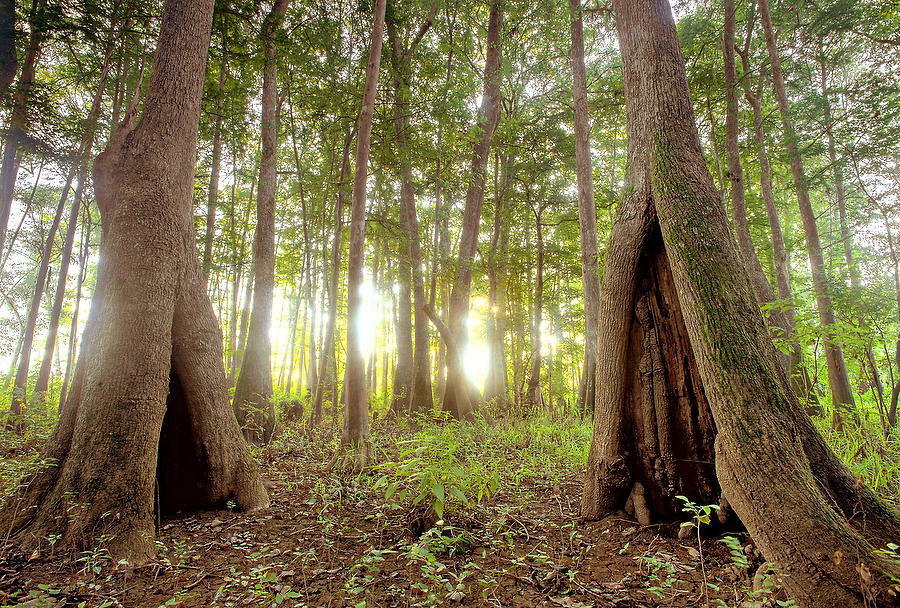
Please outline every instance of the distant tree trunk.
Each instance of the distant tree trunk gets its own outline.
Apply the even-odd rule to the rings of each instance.
[[[593,406],[596,392],[596,377],[598,309],[600,287],[598,265],[598,241],[596,223],[596,212],[590,151],[590,118],[588,110],[584,56],[583,29],[580,0],[570,0],[571,24],[571,43],[570,58],[572,67],[573,83],[576,177],[578,192],[582,277],[584,288],[585,326],[585,344],[582,381],[579,386],[578,407],[583,411]]]
[[[726,156],[732,203],[731,215],[741,257],[752,283],[757,302],[761,305],[774,301],[776,297],[763,269],[750,233],[748,220],[744,186],[744,176],[740,158],[739,143],[738,88],[735,63],[735,9],[734,0],[724,0],[725,17],[723,53],[724,72],[726,87]],[[774,334],[788,336],[792,331],[792,325],[782,311],[773,308],[770,312],[770,321]],[[786,377],[790,377],[790,357],[778,350],[778,358]]]
[[[49,265],[55,242],[55,237],[64,211],[74,174],[74,168],[70,168],[61,196],[51,223],[47,231],[46,237],[42,250],[38,270],[27,313],[25,328],[19,362],[13,387],[10,411],[11,416],[18,417],[23,414],[23,406],[26,402],[26,395],[32,348],[41,303],[48,277]]]
[[[820,322],[825,333],[824,341],[829,383],[834,408],[833,426],[838,429],[841,425],[841,410],[858,419],[846,366],[841,348],[834,340],[833,329],[835,319],[831,299],[828,293],[827,278],[815,215],[811,205],[803,163],[791,117],[791,111],[785,88],[784,79],[767,0],[758,0],[759,11],[765,35],[776,96],[778,103],[795,186],[803,224]]]
[[[533,204],[531,200],[530,186],[526,191],[526,197],[535,219],[537,245],[536,262],[536,277],[534,291],[534,305],[532,321],[532,348],[534,353],[531,370],[529,375],[527,393],[527,404],[536,410],[543,409],[545,405],[540,384],[543,350],[542,337],[543,295],[544,279],[543,275],[544,259],[544,246],[542,220],[542,214],[546,205],[542,203]]]
[[[78,277],[76,282],[75,301],[69,331],[69,345],[66,365],[61,387],[58,409],[61,412],[66,400],[71,370],[74,364],[77,350],[78,338],[77,332],[80,309],[82,289],[87,269],[87,262],[91,247],[90,241],[91,237],[91,226],[90,215],[83,223],[81,245],[81,251],[79,257]]]
[[[212,249],[215,232],[215,224],[219,185],[219,175],[221,163],[221,154],[222,148],[221,135],[223,119],[222,110],[223,106],[227,64],[227,58],[224,40],[222,50],[222,57],[219,69],[218,87],[215,108],[215,122],[213,138],[212,159],[210,178],[207,201],[207,209],[202,266],[204,275],[207,283],[212,266]]]
[[[837,157],[833,131],[833,122],[827,82],[827,71],[824,54],[820,58],[819,64],[823,104],[823,116],[827,141],[829,160],[832,166],[836,200],[839,216],[841,240],[852,292],[858,295],[863,291],[859,270],[853,252],[853,235],[848,223],[846,209],[846,196],[843,171],[843,167]],[[878,402],[883,403],[885,390],[879,371],[877,362],[871,342],[867,342],[865,346],[866,361],[869,365]],[[864,327],[866,323],[864,316],[860,314],[858,318],[860,327]]]
[[[376,0],[374,7],[374,18],[359,125],[355,164],[349,244],[346,364],[344,391],[346,407],[342,442],[359,450],[359,467],[364,468],[373,463],[374,455],[369,434],[368,407],[365,379],[365,364],[360,345],[359,320],[365,241],[366,190],[371,131],[380,65],[386,5],[386,0]]]
[[[411,285],[411,266],[406,252],[401,251],[398,260],[398,308],[395,326],[396,352],[396,366],[394,373],[392,390],[391,411],[395,413],[407,412],[410,408],[411,387],[413,379],[413,369],[412,304],[410,295]]]
[[[18,60],[15,45],[15,9],[16,3],[12,0],[0,0],[0,100],[4,97],[8,88],[15,78],[18,66]]]
[[[450,297],[449,316],[449,328],[455,340],[457,355],[462,356],[467,340],[467,330],[463,322],[468,313],[472,270],[477,244],[485,186],[487,165],[492,137],[500,118],[501,52],[502,13],[499,0],[491,0],[489,20],[482,101],[478,116],[479,136],[474,144],[470,175],[471,180],[467,189],[456,273]],[[470,417],[474,405],[471,401],[472,395],[477,393],[466,375],[463,363],[458,357],[448,357],[446,382],[442,407],[457,419]]]
[[[272,401],[273,383],[269,332],[271,327],[275,277],[275,195],[277,175],[277,126],[278,118],[276,33],[280,28],[290,0],[276,0],[263,26],[262,36],[265,46],[265,56],[261,124],[262,149],[257,200],[257,221],[254,244],[253,270],[255,283],[252,310],[243,361],[235,388],[233,406],[246,438],[257,443],[267,443],[273,435],[276,423],[274,405]]]
[[[336,408],[335,397],[337,390],[337,367],[335,357],[335,330],[338,307],[340,262],[342,245],[343,215],[344,202],[346,194],[345,184],[349,171],[349,157],[353,134],[353,129],[349,127],[345,134],[335,213],[335,229],[332,247],[331,274],[327,290],[329,298],[329,312],[323,341],[320,349],[319,380],[310,420],[312,426],[321,422],[323,413],[323,402],[326,396],[332,401],[332,406]]]
[[[408,115],[404,100],[408,93],[407,83],[408,57],[415,45],[405,52],[401,50],[398,36],[392,23],[388,22],[388,33],[390,38],[394,73],[394,112],[395,134],[400,162],[401,184],[401,217],[408,241],[408,255],[412,284],[414,311],[415,346],[412,364],[412,374],[408,402],[410,408],[416,411],[429,411],[433,406],[430,361],[430,341],[427,318],[423,310],[426,303],[422,267],[423,260],[419,224],[416,209],[412,170],[407,141]],[[418,41],[430,26],[437,4],[433,4],[431,12],[419,31]]]
[[[749,46],[751,41],[752,27],[748,23],[748,36],[745,42],[745,50],[740,54],[745,77],[741,79],[744,90],[744,95],[754,112],[754,135],[757,146],[760,169],[760,184],[768,219],[773,250],[773,260],[778,298],[786,304],[782,312],[789,328],[788,334],[784,337],[790,344],[790,375],[794,392],[808,405],[812,404],[817,407],[818,399],[808,372],[803,363],[803,351],[797,340],[794,319],[793,293],[790,281],[788,257],[774,196],[770,165],[766,145],[761,97],[766,76],[761,76],[759,88],[756,94],[751,91],[750,82],[746,75],[750,73],[748,58]]]
[[[836,458],[795,400],[778,369],[774,349],[703,156],[690,101],[683,61],[670,8],[665,0],[613,0],[623,67],[628,120],[629,163],[626,192],[611,238],[601,293],[598,369],[595,427],[582,505],[585,518],[593,519],[622,507],[630,495],[641,523],[677,516],[680,506],[675,496],[684,495],[697,504],[717,503],[720,489],[767,559],[777,564],[789,593],[801,608],[861,607],[860,572],[872,573],[872,585],[863,589],[892,606],[897,600],[886,597],[887,575],[898,575],[900,567],[873,551],[900,532],[898,518]]]
[[[46,36],[46,25],[42,23],[48,0],[34,0],[31,6],[29,19],[30,35],[16,89],[11,104],[9,128],[6,135],[2,159],[0,163],[0,253],[4,250],[6,232],[9,219],[19,163],[19,150],[26,135],[28,120],[27,114],[29,99],[34,82],[36,65],[41,48]],[[15,44],[11,52],[15,55]]]
[[[224,382],[220,331],[203,285],[193,226],[192,197],[200,102],[213,8],[213,0],[166,1],[161,19],[159,41],[140,124],[135,127],[131,114],[94,163],[94,184],[104,226],[97,285],[73,386],[43,457],[54,464],[31,476],[20,495],[6,503],[0,515],[4,528],[27,553],[45,546],[48,535],[61,534],[59,547],[90,548],[101,542],[115,559],[124,558],[136,566],[155,555],[155,502],[164,514],[184,509],[221,508],[230,500],[245,510],[269,505],[259,472],[243,441],[228,402]]]
[[[506,411],[509,402],[505,340],[506,326],[505,317],[505,293],[507,286],[507,264],[509,232],[508,223],[508,190],[512,179],[511,160],[507,154],[501,157],[498,153],[495,157],[495,202],[493,231],[487,265],[489,285],[489,309],[487,317],[490,356],[488,372],[484,390],[484,401],[494,401],[499,411]],[[499,178],[500,186],[496,185]]]
[[[48,389],[53,355],[55,349],[59,323],[64,301],[69,268],[83,195],[87,170],[87,159],[91,153],[101,104],[105,81],[108,72],[113,46],[108,44],[106,55],[90,110],[85,125],[79,152],[78,169],[78,181],[69,215],[69,220],[61,251],[59,273],[52,306],[50,313],[48,330],[44,348],[44,352],[34,390],[34,402],[42,402]]]

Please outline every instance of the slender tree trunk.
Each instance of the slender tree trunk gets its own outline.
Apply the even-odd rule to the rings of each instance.
[[[350,148],[353,136],[353,129],[348,129],[345,134],[335,213],[335,229],[332,246],[331,275],[328,285],[329,309],[325,334],[320,350],[319,381],[311,416],[311,423],[316,424],[322,421],[323,403],[326,396],[332,401],[332,408],[336,407],[335,398],[337,391],[337,367],[335,355],[336,350],[335,345],[336,321],[338,308],[340,261],[342,245],[341,238],[343,227],[343,211],[346,192],[345,186],[349,171]]]
[[[395,134],[400,161],[401,183],[401,217],[408,241],[408,256],[411,273],[414,310],[415,347],[412,363],[412,373],[408,407],[416,411],[429,411],[433,406],[430,361],[430,341],[427,318],[423,310],[426,303],[422,268],[423,260],[419,224],[416,208],[412,171],[407,142],[408,119],[404,100],[408,93],[408,88],[405,80],[408,69],[408,57],[414,47],[405,52],[401,51],[400,42],[393,24],[389,22],[388,29],[391,45],[394,74],[394,112]],[[429,27],[438,4],[434,4],[428,18],[420,29],[420,37]]]
[[[508,155],[501,156],[498,152],[495,156],[495,203],[493,229],[487,267],[489,284],[488,313],[487,319],[490,354],[488,373],[484,390],[484,401],[493,401],[500,412],[508,408],[508,393],[507,364],[505,350],[505,293],[507,285],[507,255],[509,235],[508,220],[508,193],[512,177],[511,165],[512,161]]]
[[[744,184],[744,176],[740,158],[739,143],[738,88],[735,61],[735,9],[734,0],[724,0],[725,18],[723,52],[726,89],[726,156],[732,203],[731,216],[741,257],[752,283],[757,302],[761,305],[774,301],[776,297],[761,264],[749,230]],[[789,335],[793,327],[782,311],[773,308],[770,312],[770,321],[774,335]],[[779,352],[779,362],[787,378],[791,372],[789,355]]]
[[[33,0],[29,19],[30,35],[15,93],[11,102],[10,122],[5,141],[2,159],[0,163],[0,253],[4,250],[7,226],[9,219],[19,163],[19,150],[22,145],[26,135],[28,120],[27,116],[29,100],[35,77],[35,70],[39,54],[46,35],[46,25],[42,23],[47,4],[47,0]]]
[[[534,353],[531,370],[529,376],[526,403],[536,411],[543,409],[545,405],[540,384],[541,371],[543,358],[542,327],[543,308],[544,266],[544,251],[543,228],[541,220],[544,206],[541,202],[536,205],[531,202],[530,186],[526,191],[527,202],[531,207],[535,220],[537,246],[536,265],[536,276],[534,292],[534,305],[532,321],[532,346]]]
[[[103,229],[97,285],[74,382],[43,458],[52,464],[34,475],[16,498],[6,502],[0,516],[4,528],[27,553],[43,548],[49,535],[58,533],[61,547],[92,548],[101,543],[114,559],[124,558],[136,566],[155,555],[155,503],[163,513],[222,506],[230,500],[245,510],[269,505],[258,469],[243,441],[228,402],[224,382],[220,333],[202,278],[193,225],[192,199],[200,104],[214,0],[166,1],[161,18],[159,43],[139,126],[129,117],[94,163],[94,181]]]
[[[59,322],[64,301],[69,268],[83,195],[87,170],[87,158],[90,156],[96,131],[96,124],[100,109],[105,82],[109,67],[113,47],[110,43],[107,48],[106,55],[90,110],[87,118],[79,152],[78,181],[69,215],[69,220],[61,252],[59,273],[52,306],[49,317],[49,324],[42,360],[34,390],[35,401],[42,401],[48,389],[53,355],[55,349]]]
[[[768,561],[776,562],[788,592],[801,608],[863,607],[859,572],[873,575],[863,590],[889,606],[898,602],[887,596],[888,576],[897,576],[900,567],[873,551],[900,532],[900,523],[892,512],[836,458],[795,400],[778,370],[774,349],[703,156],[689,96],[684,65],[670,8],[664,0],[613,0],[623,65],[628,120],[629,162],[627,190],[612,234],[601,293],[600,340],[595,425],[582,511],[589,520],[622,506],[630,493],[635,512],[646,520],[677,515],[679,494],[698,504],[714,503],[720,490]]]
[[[55,237],[65,208],[75,169],[71,168],[68,175],[54,215],[48,230],[42,251],[38,271],[28,309],[21,353],[14,383],[10,411],[11,416],[18,417],[23,414],[23,407],[26,402],[26,395],[32,348],[37,324],[37,318],[40,312],[40,304],[48,278],[49,265],[55,242]]]
[[[364,265],[366,190],[371,131],[380,65],[386,5],[386,0],[376,0],[374,7],[374,23],[372,31],[365,86],[359,121],[352,200],[349,247],[346,355],[346,365],[344,389],[346,406],[343,435],[343,443],[359,449],[359,467],[364,468],[373,463],[374,455],[369,433],[368,407],[365,380],[365,364],[360,346],[359,317],[361,302],[360,290]]]
[[[91,247],[90,241],[91,235],[91,223],[89,215],[87,221],[83,221],[81,248],[75,294],[75,301],[69,331],[69,345],[65,371],[63,377],[58,408],[61,413],[66,400],[71,370],[76,359],[78,340],[77,328],[80,310],[82,289],[87,270],[87,263]]]
[[[579,389],[579,410],[587,410],[594,402],[596,391],[596,376],[598,309],[600,287],[598,265],[598,241],[596,223],[596,204],[594,196],[590,150],[590,119],[588,110],[584,56],[583,29],[580,0],[570,0],[571,24],[571,43],[570,58],[572,67],[573,85],[576,174],[578,192],[582,277],[584,288],[585,326],[585,343],[583,373],[583,382]]]
[[[829,160],[832,166],[835,191],[835,197],[839,214],[840,231],[845,261],[847,266],[851,290],[854,294],[860,295],[863,290],[858,266],[853,253],[853,235],[848,223],[846,209],[846,197],[843,168],[837,157],[832,125],[833,121],[827,81],[827,70],[823,51],[819,61],[823,106],[823,116],[825,124]],[[885,389],[878,369],[877,362],[871,342],[868,342],[865,347],[866,360],[870,367],[877,400],[883,402]],[[857,319],[861,328],[865,326],[865,319],[861,313]]]
[[[820,323],[825,333],[824,340],[829,383],[834,409],[833,427],[841,427],[841,410],[858,419],[846,366],[841,347],[835,342],[832,328],[835,323],[832,303],[828,290],[824,260],[814,212],[811,205],[803,162],[791,117],[791,112],[767,0],[758,0],[759,11],[764,30],[774,85],[780,113],[803,225]]]
[[[487,165],[492,137],[500,118],[501,50],[502,13],[499,0],[491,0],[482,102],[479,111],[478,123],[480,134],[473,147],[470,177],[471,181],[467,189],[462,231],[459,244],[457,268],[450,298],[449,315],[449,328],[455,340],[457,357],[447,357],[447,375],[442,407],[457,419],[469,417],[477,400],[480,396],[471,381],[467,378],[463,363],[459,358],[464,351],[467,340],[467,330],[463,322],[468,313],[472,270],[477,244],[485,186]]]
[[[235,388],[233,407],[247,439],[259,443],[267,443],[273,435],[276,421],[272,396],[273,386],[271,356],[272,351],[269,333],[271,327],[275,277],[275,197],[277,173],[277,138],[278,122],[276,33],[280,28],[290,0],[276,0],[263,27],[262,37],[265,45],[265,57],[261,125],[262,149],[257,200],[257,221],[254,244],[254,282],[253,307],[243,361]]]
[[[221,137],[223,118],[223,105],[227,66],[227,56],[225,48],[226,44],[223,39],[222,50],[222,57],[219,69],[218,87],[215,108],[215,122],[213,138],[212,161],[207,201],[207,210],[202,265],[204,276],[208,279],[212,266],[212,249],[215,232],[215,224],[218,196],[222,146]],[[227,35],[223,31],[223,38]]]

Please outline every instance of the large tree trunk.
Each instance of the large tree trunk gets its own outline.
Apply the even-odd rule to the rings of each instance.
[[[374,456],[369,434],[368,405],[365,378],[365,363],[360,346],[359,319],[365,243],[365,220],[367,175],[372,124],[380,65],[386,5],[386,0],[376,0],[370,50],[359,122],[353,190],[349,245],[346,363],[344,393],[346,405],[343,436],[343,443],[359,449],[359,467],[364,468],[372,463]]]
[[[835,343],[833,332],[835,317],[828,289],[825,265],[814,211],[811,205],[803,163],[791,117],[791,111],[786,92],[783,73],[776,45],[775,35],[769,10],[768,0],[758,0],[759,11],[764,30],[774,85],[780,113],[803,225],[820,323],[825,333],[824,338],[825,353],[834,412],[833,425],[840,428],[840,410],[858,419],[846,366],[841,347]]]
[[[195,240],[191,205],[200,102],[213,7],[213,0],[166,1],[161,20],[159,42],[140,125],[133,127],[132,114],[94,163],[94,184],[104,226],[97,285],[73,387],[44,455],[53,464],[32,477],[21,494],[7,503],[0,515],[4,527],[26,551],[41,547],[50,534],[61,534],[60,546],[91,547],[102,541],[113,556],[140,563],[154,556],[155,501],[163,513],[186,508],[222,507],[231,499],[241,508],[263,507],[269,503],[258,470],[240,435],[225,389],[220,330],[204,287]]]
[[[588,110],[584,56],[583,29],[580,0],[570,0],[571,14],[571,43],[570,58],[572,66],[573,84],[576,178],[578,190],[582,277],[584,289],[585,325],[585,344],[582,381],[579,388],[578,404],[581,411],[592,406],[596,392],[596,376],[598,329],[598,308],[600,292],[598,265],[598,241],[596,223],[596,205],[594,193],[590,149],[590,122]]]
[[[399,287],[397,295],[398,302],[395,328],[396,350],[396,366],[394,372],[392,390],[391,411],[395,413],[407,412],[410,407],[411,388],[413,380],[413,361],[414,357],[412,331],[411,268],[406,252],[401,251],[398,260],[398,272],[397,283]]]
[[[465,371],[463,361],[459,358],[464,353],[467,340],[467,329],[464,325],[464,320],[468,313],[472,270],[477,244],[486,179],[486,171],[492,137],[500,118],[501,49],[502,13],[499,0],[491,0],[489,19],[482,102],[479,110],[478,123],[480,134],[473,147],[470,177],[471,181],[467,189],[456,271],[449,304],[449,328],[455,339],[457,356],[447,358],[447,374],[442,407],[457,419],[469,416],[474,405],[471,401],[472,384]]]
[[[438,4],[434,4],[417,37],[410,49],[402,52],[394,23],[388,22],[388,33],[390,38],[392,65],[394,72],[394,116],[396,144],[400,162],[401,184],[401,216],[408,243],[408,257],[411,273],[415,345],[412,363],[412,374],[408,400],[409,408],[418,411],[429,411],[433,405],[430,362],[430,342],[427,318],[423,310],[426,303],[422,267],[423,259],[419,223],[416,209],[412,170],[407,141],[408,115],[404,100],[408,95],[407,78],[409,57],[415,46],[430,26]]]
[[[788,591],[801,607],[833,608],[864,605],[861,593],[870,593],[889,606],[898,602],[886,595],[887,575],[900,575],[900,567],[872,551],[900,533],[897,516],[839,462],[798,405],[779,371],[775,352],[703,156],[689,97],[684,66],[671,9],[664,0],[614,0],[622,59],[628,120],[629,162],[626,192],[612,236],[601,295],[600,336],[595,427],[583,500],[583,515],[592,519],[624,505],[627,497],[650,496],[643,517],[676,511],[676,492],[704,505],[717,501],[717,484],[767,559],[778,564]],[[861,583],[861,572],[872,575],[871,583]]]
[[[257,200],[257,221],[254,245],[254,282],[253,307],[243,361],[234,392],[233,407],[247,439],[259,443],[268,443],[274,432],[276,420],[272,398],[273,388],[270,333],[275,280],[275,196],[277,173],[277,126],[278,118],[276,33],[280,28],[290,0],[276,0],[264,24],[262,35],[265,45],[265,58],[261,121],[262,150]]]

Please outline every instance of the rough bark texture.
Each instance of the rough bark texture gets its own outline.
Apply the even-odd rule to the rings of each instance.
[[[222,506],[231,499],[241,508],[260,508],[269,504],[258,470],[244,443],[227,400],[222,359],[221,334],[203,284],[194,233],[191,201],[201,92],[213,9],[213,0],[168,1],[163,9],[158,47],[140,125],[133,127],[132,114],[94,163],[94,181],[103,229],[97,285],[72,389],[44,456],[56,463],[33,476],[22,493],[4,505],[0,521],[26,551],[40,547],[49,534],[61,534],[58,547],[95,547],[101,534],[111,555],[140,563],[154,555],[155,498],[162,511]]]
[[[449,303],[449,329],[455,337],[457,357],[447,357],[447,370],[442,408],[458,419],[471,415],[471,407],[475,404],[470,401],[472,382],[467,378],[463,363],[459,356],[463,354],[467,338],[464,320],[468,313],[471,280],[481,218],[481,209],[484,197],[487,165],[492,137],[498,123],[500,114],[501,50],[502,13],[499,0],[492,0],[490,8],[483,92],[478,121],[480,132],[478,140],[474,143],[470,174],[470,182],[467,189],[456,272]]]
[[[640,372],[642,392],[650,381],[652,401],[658,397],[655,362],[646,377],[637,362],[655,361],[654,335],[642,343],[640,359],[632,355],[635,333],[644,334],[649,321],[662,323],[655,335],[666,375],[680,367],[686,371],[678,384],[697,405],[698,418],[676,418],[677,404],[665,408],[676,423],[673,443],[677,446],[693,421],[709,420],[701,437],[707,446],[694,474],[677,473],[680,484],[717,481],[725,497],[768,560],[776,562],[790,595],[804,608],[864,606],[863,593],[889,606],[898,602],[887,594],[886,574],[898,575],[899,567],[872,551],[900,532],[896,513],[884,505],[837,460],[784,384],[770,338],[704,159],[691,107],[681,51],[669,5],[663,0],[617,0],[613,3],[623,61],[629,148],[627,191],[613,232],[601,296],[597,410],[583,504],[584,514],[591,519],[622,506],[635,480],[665,481],[659,467],[635,466],[636,457],[620,431],[629,428],[628,411],[638,411],[627,382]],[[715,475],[709,470],[708,443],[712,422],[715,428]],[[704,488],[685,495],[696,501],[711,501]],[[648,293],[663,303],[657,314],[647,301]],[[673,400],[672,392],[662,392],[661,400]],[[647,501],[657,509],[669,501]],[[692,464],[676,455],[680,468]],[[670,337],[666,325],[679,328]],[[860,572],[872,572],[868,583]],[[636,443],[627,431],[625,439]]]
[[[233,408],[248,440],[265,443],[271,439],[275,428],[275,411],[272,399],[273,385],[269,331],[271,327],[275,277],[275,196],[277,173],[277,124],[278,120],[277,81],[277,56],[275,37],[288,7],[289,0],[276,0],[263,27],[262,37],[265,45],[265,58],[261,122],[262,149],[257,200],[257,221],[254,245],[254,282],[253,305],[243,361],[235,388]]]
[[[840,409],[856,417],[855,404],[841,347],[835,343],[831,328],[836,322],[828,289],[825,265],[814,212],[809,198],[808,184],[791,117],[791,111],[786,92],[783,73],[777,49],[774,30],[767,0],[758,0],[759,11],[765,35],[776,96],[778,103],[795,187],[803,225],[820,323],[825,331],[824,342],[829,384],[834,408],[834,426],[840,426]]]
[[[372,463],[374,456],[369,434],[368,403],[365,380],[365,364],[359,341],[359,318],[361,299],[360,291],[364,261],[366,192],[372,123],[380,67],[386,4],[386,0],[376,0],[374,7],[374,21],[363,97],[359,122],[353,190],[349,245],[347,329],[347,354],[344,391],[346,405],[343,438],[344,443],[359,449],[359,467],[365,467]]]
[[[600,284],[598,268],[598,241],[596,223],[596,205],[594,194],[590,145],[590,123],[588,110],[584,56],[583,29],[580,0],[569,0],[572,14],[570,59],[572,64],[573,86],[576,175],[578,192],[582,277],[584,288],[585,326],[585,345],[582,381],[579,388],[579,409],[583,410],[593,406],[596,393],[596,378],[598,327],[598,310],[600,294]]]

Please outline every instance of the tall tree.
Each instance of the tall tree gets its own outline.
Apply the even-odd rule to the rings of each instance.
[[[600,291],[600,284],[598,268],[598,241],[596,223],[596,215],[590,146],[590,121],[588,111],[581,0],[570,0],[571,20],[571,39],[570,58],[572,70],[573,84],[576,177],[579,205],[578,211],[580,231],[582,278],[584,287],[585,327],[585,342],[583,372],[578,398],[580,409],[589,409],[594,402],[596,391],[596,375],[598,306]]]
[[[367,467],[373,462],[374,454],[369,435],[368,406],[365,378],[365,363],[360,345],[359,316],[361,308],[361,292],[363,267],[364,261],[366,193],[372,124],[380,65],[385,18],[386,0],[376,0],[374,7],[374,17],[365,85],[360,113],[353,186],[349,246],[346,364],[344,391],[346,404],[344,423],[343,442],[359,450],[359,468]]]
[[[192,197],[201,94],[214,0],[169,0],[163,8],[158,45],[140,122],[135,126],[132,112],[94,163],[94,182],[103,228],[97,284],[73,385],[44,455],[52,465],[35,474],[17,497],[7,502],[0,516],[4,527],[27,551],[44,546],[48,535],[59,534],[61,543],[84,547],[95,546],[101,533],[112,556],[140,564],[155,555],[155,503],[162,512],[222,506],[230,499],[245,510],[269,505],[257,467],[244,443],[227,400],[222,359],[221,333],[204,286],[193,226]]]
[[[276,0],[267,16],[261,32],[265,56],[262,99],[261,130],[262,148],[257,199],[257,221],[254,245],[253,265],[254,279],[253,304],[243,360],[235,388],[233,404],[238,419],[244,428],[247,438],[257,442],[269,442],[275,429],[275,411],[272,399],[273,389],[270,332],[275,282],[275,195],[277,175],[277,140],[278,120],[276,36],[287,10],[290,0]]]
[[[836,343],[834,333],[835,317],[831,298],[828,292],[827,276],[815,214],[810,201],[809,188],[793,122],[769,7],[768,0],[758,0],[759,13],[764,30],[776,97],[778,103],[787,151],[790,158],[791,169],[806,241],[819,319],[825,333],[824,342],[829,384],[834,408],[833,426],[841,426],[841,409],[858,418],[846,365],[840,345]]]
[[[0,100],[4,97],[8,88],[14,80],[18,66],[18,59],[15,46],[16,35],[15,24],[16,13],[15,8],[16,3],[12,0],[0,0]]]
[[[464,418],[470,415],[473,407],[473,394],[478,393],[467,376],[461,359],[467,340],[467,329],[463,322],[468,313],[472,270],[481,220],[481,209],[484,197],[487,165],[492,137],[500,118],[501,52],[502,12],[499,0],[491,0],[490,6],[482,101],[478,116],[479,135],[473,146],[469,184],[466,193],[462,232],[460,238],[456,272],[450,297],[448,332],[444,335],[452,337],[454,354],[449,353],[451,345],[444,340],[448,349],[446,378],[442,408],[457,418]]]
[[[628,497],[646,520],[676,515],[678,494],[708,505],[721,491],[767,559],[779,565],[788,591],[801,607],[864,606],[863,594],[897,605],[887,594],[890,577],[900,575],[900,566],[874,551],[900,532],[897,514],[886,506],[837,459],[796,402],[778,369],[773,346],[704,159],[690,101],[682,54],[670,7],[665,0],[613,0],[624,74],[629,156],[626,191],[611,238],[601,294],[598,369],[595,426],[582,505],[584,516],[591,519],[621,507]],[[872,571],[872,585],[860,590],[861,565]],[[764,498],[777,494],[776,503]]]

